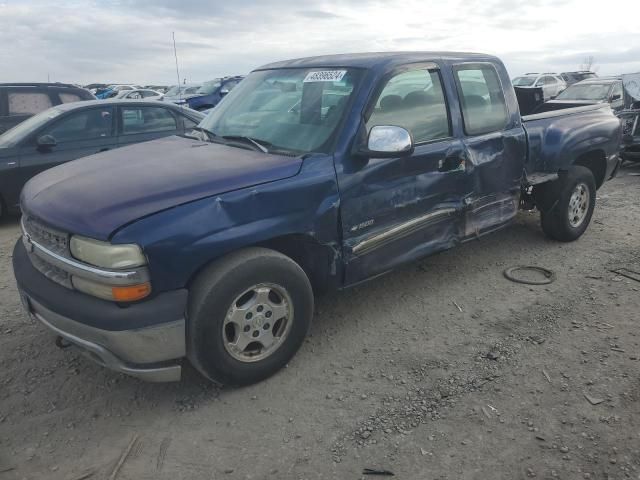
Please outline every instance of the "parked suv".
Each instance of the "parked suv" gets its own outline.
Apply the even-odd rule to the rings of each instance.
[[[197,90],[195,95],[188,98],[187,102],[190,108],[201,111],[210,109],[214,107],[244,78],[240,76],[235,77],[230,77],[220,78],[209,81],[203,83],[201,87]]]
[[[528,73],[523,76],[514,78],[512,82],[514,87],[529,88],[542,88],[545,101],[553,98],[563,91],[567,86],[566,82],[557,74],[553,73]]]
[[[84,100],[94,100],[95,98],[88,90],[72,85],[57,83],[6,83],[0,85],[0,134],[25,120],[33,115],[56,105]]]

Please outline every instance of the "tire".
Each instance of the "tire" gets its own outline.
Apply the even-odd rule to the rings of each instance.
[[[237,252],[213,263],[198,275],[191,288],[188,308],[187,337],[187,355],[193,366],[205,376],[216,383],[240,386],[255,383],[267,378],[285,366],[298,350],[307,335],[313,314],[314,299],[310,281],[301,267],[290,258],[270,249],[253,247]]]
[[[594,176],[588,168],[580,166],[572,166],[565,174],[561,174],[560,178],[544,188],[538,195],[545,197],[543,203],[547,208],[541,208],[541,226],[545,235],[552,239],[564,242],[569,242],[578,239],[586,230],[593,214],[596,198],[596,186]]]

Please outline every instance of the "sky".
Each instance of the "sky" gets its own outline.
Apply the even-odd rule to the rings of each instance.
[[[279,60],[324,54],[375,51],[472,51],[497,55],[504,61],[512,77],[527,72],[556,72],[577,70],[587,57],[592,57],[599,75],[640,72],[640,0],[612,0],[606,3],[587,0],[283,0],[57,0],[0,0],[0,82],[55,81],[85,84],[96,82],[104,83],[175,84],[177,80],[172,38],[175,33],[181,79],[198,82],[226,75],[244,74],[261,65]]]

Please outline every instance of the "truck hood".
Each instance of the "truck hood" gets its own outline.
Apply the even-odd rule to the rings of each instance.
[[[300,158],[267,154],[250,150],[174,136],[102,153],[64,164],[41,173],[28,182],[22,191],[21,204],[23,211],[59,229],[107,241],[115,230],[142,217],[195,200],[294,176],[299,172],[302,162]]]

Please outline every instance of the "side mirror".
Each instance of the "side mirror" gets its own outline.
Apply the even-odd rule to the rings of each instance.
[[[38,137],[37,140],[38,149],[44,150],[48,150],[56,146],[57,144],[56,140],[51,134],[50,136],[49,134]]]
[[[227,95],[230,91],[229,88],[225,87],[223,87],[220,91],[220,95],[223,96]]]
[[[389,158],[407,156],[414,152],[414,147],[413,140],[409,131],[402,127],[396,126],[374,126],[369,133],[366,148],[359,149],[358,153],[362,155],[374,158]]]

